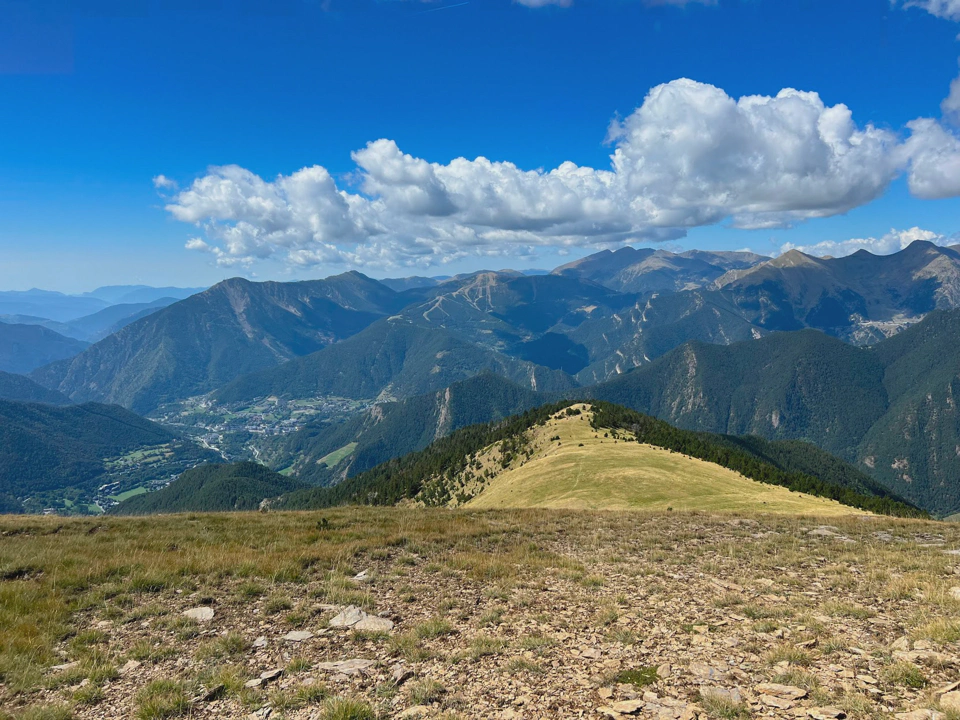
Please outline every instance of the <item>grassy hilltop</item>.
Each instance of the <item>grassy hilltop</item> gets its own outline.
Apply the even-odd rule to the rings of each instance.
[[[466,506],[480,508],[549,508],[622,510],[643,508],[651,510],[688,509],[711,511],[748,511],[762,508],[771,512],[831,516],[852,514],[852,509],[837,502],[760,483],[722,466],[655,446],[636,442],[632,436],[592,428],[593,413],[588,405],[577,405],[578,415],[559,413],[534,430],[530,443],[535,452],[524,465],[501,470],[499,449],[491,447],[477,457],[484,470],[491,469],[494,476]]]
[[[960,663],[960,605],[957,574],[960,525],[862,515],[834,518],[748,513],[660,512],[478,511],[435,508],[343,508],[325,511],[76,519],[7,516],[0,525],[0,717],[28,720],[268,717],[295,720],[367,720],[374,718],[686,717],[691,718],[814,717],[885,718],[897,713],[949,706],[952,696],[942,695]],[[330,619],[351,604],[374,618],[369,630],[331,626]],[[214,611],[206,623],[182,614],[201,607]]]

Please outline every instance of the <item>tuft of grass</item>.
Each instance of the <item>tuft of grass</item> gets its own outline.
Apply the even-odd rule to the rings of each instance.
[[[654,684],[658,680],[657,669],[651,666],[642,666],[637,668],[625,669],[612,676],[605,684],[613,683],[620,684],[627,684],[639,689]]]
[[[133,645],[128,653],[129,657],[141,662],[157,662],[177,656],[180,652],[175,648],[167,645],[155,644],[147,640],[140,640]]]
[[[523,637],[518,643],[520,648],[526,650],[536,653],[541,653],[547,648],[555,644],[554,639],[541,634],[532,634]]]
[[[410,700],[414,705],[428,705],[440,701],[446,692],[446,688],[440,683],[432,679],[423,679],[410,684],[408,692]]]
[[[414,634],[421,639],[434,639],[454,633],[454,627],[450,622],[442,618],[434,617],[418,625],[414,629]]]
[[[954,643],[960,641],[960,621],[956,620],[939,619],[916,628],[911,634],[913,639],[924,639],[943,644]]]
[[[486,613],[480,617],[478,623],[480,627],[485,627],[499,625],[502,621],[503,615],[503,611],[499,609],[495,609]]]
[[[137,706],[137,719],[142,720],[161,720],[178,717],[186,713],[190,704],[184,683],[166,679],[159,679],[151,682],[138,692],[135,698]]]
[[[881,679],[887,684],[891,685],[908,687],[914,689],[923,689],[927,684],[927,678],[919,667],[911,663],[903,661],[899,661],[885,668],[881,674]]]
[[[470,642],[468,650],[468,656],[475,660],[484,657],[496,655],[500,654],[506,648],[506,643],[502,639],[488,636],[478,636]]]
[[[296,695],[305,706],[319,703],[327,697],[328,693],[324,685],[317,683],[313,683],[299,686],[295,691]]]
[[[70,707],[63,705],[34,705],[21,710],[16,716],[8,716],[0,712],[0,716],[6,720],[7,717],[14,717],[18,720],[73,720],[74,715]]]
[[[266,588],[261,584],[254,581],[247,581],[238,586],[236,591],[238,596],[244,600],[254,600],[266,594]]]
[[[636,645],[640,638],[634,631],[624,628],[615,628],[609,632],[607,637],[610,641],[620,643],[624,645]]]
[[[264,607],[265,612],[269,614],[277,614],[293,609],[293,603],[287,595],[275,594],[267,598]]]
[[[291,658],[286,667],[286,672],[293,674],[307,670],[311,668],[312,664],[310,660],[304,657],[298,657]]]
[[[274,710],[282,714],[291,711],[300,709],[323,701],[328,696],[325,687],[319,684],[300,685],[298,688],[274,689],[269,695],[269,703]]]
[[[507,665],[507,672],[511,674],[520,674],[524,673],[535,674],[540,674],[544,672],[543,667],[537,663],[524,658],[514,658]]]
[[[793,669],[784,673],[778,674],[773,680],[774,683],[798,687],[802,688],[810,692],[817,690],[821,685],[817,677],[811,673],[801,670]]]
[[[785,644],[777,647],[769,651],[764,657],[765,661],[772,665],[782,662],[787,662],[791,664],[804,667],[809,666],[811,662],[811,658],[810,654],[801,648],[797,648],[791,645]]]
[[[197,681],[206,689],[212,689],[222,685],[224,694],[237,697],[242,695],[245,689],[244,684],[249,677],[241,668],[235,665],[221,665],[207,669],[198,676]]]
[[[619,618],[619,612],[616,607],[608,606],[599,610],[595,617],[596,624],[600,627],[608,627],[616,623]]]
[[[877,613],[874,610],[850,603],[842,602],[832,601],[824,604],[823,609],[826,614],[836,617],[840,617],[863,620],[874,617]]]
[[[725,697],[719,695],[708,693],[700,695],[700,704],[708,716],[720,720],[749,720],[751,714],[749,706],[743,702],[737,702]]]
[[[220,659],[235,657],[246,653],[250,647],[250,643],[241,633],[231,632],[199,646],[196,652],[196,657],[201,660]]]
[[[98,704],[104,699],[105,695],[101,687],[96,684],[91,683],[80,688],[73,693],[73,701],[79,705],[93,706]]]
[[[377,720],[376,713],[370,705],[363,701],[346,698],[335,698],[327,701],[324,706],[321,716],[321,720]]]
[[[851,718],[874,718],[878,717],[877,709],[873,702],[864,695],[856,692],[848,692],[840,696],[836,704]]]
[[[416,633],[412,631],[391,637],[389,643],[392,652],[402,655],[408,662],[420,662],[430,658],[431,654],[429,650],[423,647],[420,639]]]

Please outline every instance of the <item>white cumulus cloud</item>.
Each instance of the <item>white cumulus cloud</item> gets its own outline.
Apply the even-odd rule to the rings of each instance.
[[[178,183],[174,180],[169,178],[162,174],[153,177],[153,181],[154,187],[158,190],[174,190],[178,189]]]
[[[908,0],[902,4],[904,8],[916,7],[925,10],[934,16],[956,21],[960,21],[960,0]],[[898,0],[892,0],[892,4],[896,4]]]
[[[871,201],[882,193],[898,171],[890,150],[897,143],[894,134],[869,126],[858,129],[847,106],[826,107],[817,94],[784,89],[776,97],[750,96],[735,100],[718,88],[684,79],[656,87],[637,111],[611,130],[618,143],[613,163],[634,201],[647,207],[658,224],[680,226],[712,224],[732,215],[736,226],[761,227],[786,224],[793,220],[837,214]]]
[[[907,124],[911,134],[901,150],[909,163],[908,183],[912,194],[922,199],[941,199],[960,195],[960,140],[955,133],[933,119],[921,118]]]
[[[681,238],[688,228],[723,222],[746,228],[781,227],[808,219],[844,213],[879,197],[897,175],[906,169],[911,190],[917,197],[936,198],[960,194],[960,140],[936,120],[920,119],[908,125],[910,136],[905,142],[894,132],[856,123],[846,105],[827,106],[816,93],[786,89],[774,96],[750,96],[734,99],[717,87],[682,78],[652,89],[638,109],[609,128],[608,139],[614,146],[609,169],[597,169],[566,162],[551,170],[527,169],[481,157],[436,163],[404,153],[393,140],[380,139],[353,153],[358,191],[341,187],[323,166],[311,166],[268,180],[236,165],[215,167],[168,199],[167,209],[174,218],[201,228],[204,237],[189,241],[188,248],[211,253],[222,265],[245,264],[275,256],[297,265],[340,263],[381,268],[435,265],[468,256],[531,256],[538,248],[609,247],[640,240],[663,241]],[[162,175],[158,188],[174,188]]]
[[[876,255],[888,255],[904,249],[914,241],[926,241],[943,246],[957,242],[957,238],[914,227],[908,230],[898,231],[893,229],[881,237],[858,238],[839,241],[826,241],[811,245],[796,245],[788,243],[780,247],[781,253],[794,249],[818,257],[828,256],[835,257],[842,257],[850,255],[860,250],[865,250]]]

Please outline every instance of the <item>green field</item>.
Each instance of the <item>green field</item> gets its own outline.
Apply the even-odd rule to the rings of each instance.
[[[352,442],[317,460],[317,465],[324,465],[327,467],[333,467],[354,452],[358,446],[358,442]]]
[[[660,510],[751,511],[832,516],[864,513],[836,502],[757,482],[720,466],[663,449],[614,438],[591,428],[589,413],[571,417],[556,417],[534,431],[533,445],[536,449],[533,458],[518,467],[513,465],[498,473],[468,505],[477,508],[518,508],[529,507],[619,510],[637,509]],[[492,449],[483,463],[490,468],[497,468]]]
[[[140,486],[118,494],[109,496],[109,498],[118,502],[121,502],[131,497],[145,494],[149,491],[143,486]]]

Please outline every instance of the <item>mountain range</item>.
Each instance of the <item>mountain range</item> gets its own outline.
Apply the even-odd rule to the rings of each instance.
[[[221,388],[244,375],[275,368],[368,330],[369,334],[349,346],[351,362],[362,355],[354,348],[368,344],[367,358],[355,367],[369,367],[383,347],[404,347],[413,332],[430,329],[432,341],[444,355],[439,367],[462,366],[462,376],[480,369],[500,367],[508,377],[538,375],[522,362],[561,372],[573,383],[590,385],[649,362],[690,340],[722,345],[761,337],[771,332],[814,328],[857,344],[871,344],[919,321],[928,311],[960,305],[960,255],[956,250],[918,241],[895,255],[880,257],[862,251],[848,258],[820,259],[792,251],[772,260],[748,253],[669,252],[631,249],[599,253],[540,277],[508,272],[483,272],[429,283],[411,281],[402,292],[355,272],[317,281],[290,283],[255,283],[234,279],[133,322],[73,358],[38,371],[34,379],[79,401],[115,402],[139,412]],[[340,365],[338,382],[372,399],[381,395],[403,397],[443,386],[459,378],[442,372],[433,384],[423,381],[436,364],[424,355],[379,368],[379,380],[348,378],[353,367]],[[226,391],[233,400],[271,394],[334,392],[315,366],[339,361],[329,354],[244,381]]]
[[[960,251],[917,241],[889,257],[861,252],[845,258],[816,258],[794,250],[772,259],[749,253],[685,252],[627,248],[601,252],[544,274],[486,271],[448,278],[405,278],[377,281],[354,271],[317,281],[256,283],[236,278],[177,302],[147,296],[142,318],[124,314],[135,305],[109,308],[125,325],[98,341],[33,371],[30,377],[57,401],[115,403],[140,414],[177,418],[182,402],[225,418],[235,412],[260,414],[230,450],[253,445],[267,463],[309,483],[336,483],[426,445],[462,425],[488,421],[564,397],[611,401],[691,430],[810,442],[848,462],[915,504],[940,514],[960,509],[960,435],[952,403],[957,369],[953,351],[960,334]],[[267,397],[295,408],[283,431],[272,433],[264,412],[251,410]],[[296,407],[339,399],[368,410],[324,412],[314,421]],[[126,299],[143,290],[104,290],[110,300]]]
[[[209,392],[244,374],[274,366],[298,356],[302,356],[357,333],[377,319],[398,308],[397,293],[358,273],[348,273],[323,280],[294,283],[254,283],[241,279],[229,280],[141,319],[97,343],[73,359],[55,363],[34,373],[35,380],[76,400],[115,403],[141,413],[151,411],[163,403]]]
[[[155,288],[142,285],[102,287],[90,292],[77,295],[70,295],[59,292],[37,289],[22,291],[0,291],[0,316],[8,315],[32,317],[41,320],[65,323],[96,313],[111,306],[121,304],[148,304],[164,298],[170,298],[175,301],[183,299],[203,290],[203,288],[179,288],[173,287]]]

